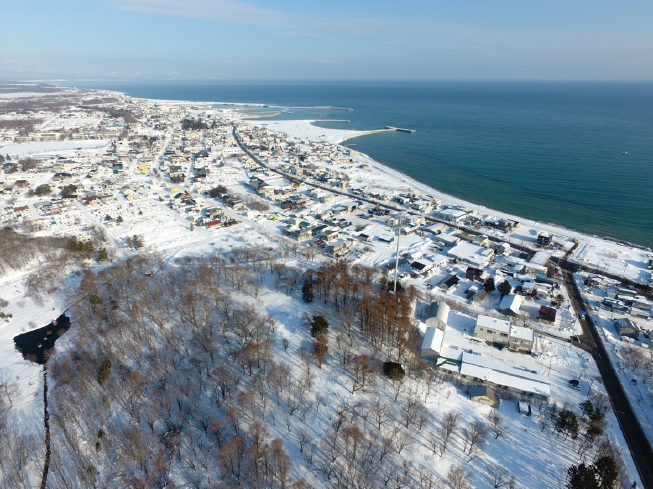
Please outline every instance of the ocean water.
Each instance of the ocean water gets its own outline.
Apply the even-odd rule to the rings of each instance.
[[[363,130],[381,128],[387,125],[415,129],[416,133],[386,133],[349,140],[358,150],[441,191],[491,208],[543,222],[550,222],[587,233],[605,236],[653,247],[653,200],[650,195],[653,182],[653,83],[428,82],[261,82],[169,81],[81,82],[65,83],[82,88],[98,88],[121,91],[133,96],[146,98],[307,106],[351,107],[353,111],[318,109],[293,109],[276,117],[286,119],[349,119],[350,123],[322,123],[325,127]]]

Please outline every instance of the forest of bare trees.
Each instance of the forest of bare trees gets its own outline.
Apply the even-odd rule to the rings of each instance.
[[[439,487],[442,482],[433,471],[405,459],[406,452],[415,442],[414,432],[435,430],[437,425],[423,405],[423,394],[407,393],[380,377],[378,358],[406,359],[410,330],[410,295],[397,295],[394,307],[373,282],[373,271],[337,263],[308,273],[288,267],[278,256],[240,248],[227,255],[183,259],[172,265],[155,256],[134,258],[96,274],[88,271],[78,291],[70,294],[70,303],[80,300],[70,311],[75,325],[65,337],[65,351],[50,361],[50,415],[52,448],[48,487],[156,487],[174,483],[186,487],[307,487],[316,481],[331,487]],[[273,284],[280,292],[297,295],[307,276],[315,282],[316,297],[334,310],[329,334],[333,356],[348,380],[350,390],[361,396],[355,404],[326,397],[318,388],[318,358],[305,348],[289,348],[274,334],[278,325],[256,298],[262,283]],[[370,312],[376,306],[385,308],[392,321]],[[376,391],[385,385],[392,396],[384,397]],[[152,276],[143,275],[142,270],[155,270]],[[289,458],[297,450],[302,459]]]

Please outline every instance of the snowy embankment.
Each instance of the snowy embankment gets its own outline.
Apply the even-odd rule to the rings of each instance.
[[[84,149],[93,149],[104,148],[109,144],[110,140],[81,140],[77,141],[48,141],[13,144],[6,146],[0,148],[0,153],[5,155],[7,154],[18,157],[32,155],[36,155],[46,153],[53,151],[58,151]]]

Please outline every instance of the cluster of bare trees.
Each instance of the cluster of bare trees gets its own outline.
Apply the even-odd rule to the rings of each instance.
[[[43,254],[50,254],[62,247],[64,240],[57,238],[33,237],[19,233],[8,227],[0,228],[0,274],[3,274],[10,270],[19,270],[23,268],[33,260],[35,256]]]
[[[39,475],[42,465],[44,451],[41,437],[34,434],[34,426],[30,426],[23,423],[17,424],[10,420],[16,419],[15,406],[16,396],[19,392],[18,379],[12,378],[6,370],[0,370],[0,436],[2,440],[0,444],[0,486],[22,488],[34,487],[39,481]]]
[[[340,351],[352,391],[363,397],[358,405],[330,401],[315,387],[317,375],[316,359],[308,349],[274,348],[276,323],[232,273],[247,265],[250,280],[269,283],[277,276],[294,276],[300,284],[306,278],[278,261],[269,251],[238,249],[231,253],[201,258],[186,258],[171,266],[158,256],[137,256],[96,274],[88,272],[82,281],[71,311],[75,327],[62,340],[65,351],[50,362],[50,415],[52,451],[48,484],[58,487],[149,487],[175,483],[188,486],[305,487],[279,435],[286,432],[285,445],[292,440],[304,459],[297,461],[327,485],[337,487],[439,487],[441,481],[433,470],[405,461],[408,450],[432,423],[422,395],[395,388],[395,397],[372,394],[367,389],[380,381],[375,357],[354,352],[355,318],[344,311],[357,305],[338,290],[341,316],[334,319],[342,344],[333,348]],[[315,420],[330,416],[326,432]]]
[[[356,333],[378,350],[382,350],[390,358],[405,362],[412,361],[414,356],[410,351],[410,334],[414,329],[414,307],[418,295],[416,289],[412,287],[395,295],[387,294],[384,290],[385,280],[380,276],[381,283],[375,282],[375,270],[368,267],[352,265],[344,261],[335,261],[316,270],[307,270],[305,280],[309,280],[317,299],[321,299],[323,303],[332,305],[339,323],[343,326],[342,332],[351,338]],[[343,354],[342,347],[346,342],[339,338],[339,352]],[[342,360],[347,363],[348,355],[343,355]]]
[[[412,414],[406,415],[404,410],[411,401],[404,403],[395,403],[377,392],[364,400],[354,404],[342,403],[337,407],[334,419],[318,443],[311,438],[305,439],[302,452],[319,477],[327,487],[348,488],[352,487],[365,488],[380,487],[415,487],[432,489],[441,487],[441,480],[432,468],[417,465],[406,456],[407,451],[417,442],[413,432],[417,425],[417,421],[412,419]]]
[[[235,194],[234,197],[242,200],[249,209],[261,212],[265,212],[269,211],[270,207],[268,203],[263,199],[254,195],[248,194]]]
[[[112,481],[134,488],[163,485],[172,478],[191,487],[208,487],[220,479],[224,485],[242,485],[246,487],[287,487],[299,483],[290,476],[291,463],[281,440],[270,435],[267,426],[290,425],[320,405],[310,394],[315,379],[308,362],[300,379],[293,378],[289,364],[275,359],[270,349],[275,323],[256,302],[234,300],[222,285],[231,268],[254,258],[239,252],[234,256],[183,261],[167,268],[160,258],[137,257],[103,271],[96,277],[89,273],[81,283],[79,295],[87,298],[76,304],[72,312],[77,329],[69,339],[70,353],[58,357],[51,367],[53,383],[51,407],[53,453],[50,478],[58,485],[110,486]]]
[[[646,349],[629,345],[619,349],[619,355],[623,360],[626,367],[636,375],[642,375],[641,380],[646,381],[646,378],[653,375],[653,350],[644,351]]]

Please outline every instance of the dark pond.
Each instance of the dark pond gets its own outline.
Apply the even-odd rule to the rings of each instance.
[[[44,327],[25,333],[15,336],[14,339],[16,345],[16,349],[22,354],[25,359],[41,364],[45,364],[46,353],[54,347],[56,340],[70,328],[70,319],[63,314],[48,325]]]

